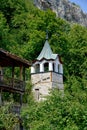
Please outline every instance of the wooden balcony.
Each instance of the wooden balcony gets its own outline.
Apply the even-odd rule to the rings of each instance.
[[[20,93],[24,93],[25,89],[25,82],[21,80],[11,78],[7,77],[3,77],[3,75],[0,75],[0,89],[4,91],[15,92]]]
[[[12,105],[11,108],[10,108],[12,113],[15,114],[20,115],[21,106],[19,105]]]
[[[20,102],[20,106],[22,106],[22,97],[25,91],[25,86],[26,72],[25,72],[27,67],[28,69],[31,65],[32,64],[28,61],[24,59],[19,57],[19,56],[12,54],[9,52],[0,48],[0,105],[4,104],[3,103],[3,99],[2,101],[3,97],[2,99],[3,94],[2,94],[3,92],[16,93],[21,96],[19,97],[18,102]],[[16,109],[17,110],[19,114],[19,110],[20,110],[18,106]],[[15,71],[18,69],[19,69],[18,72],[19,73],[15,73]],[[15,75],[17,77],[19,77],[19,79],[15,79]],[[7,69],[8,70],[10,71],[7,73],[5,73]],[[7,74],[11,76],[9,77],[7,77]]]

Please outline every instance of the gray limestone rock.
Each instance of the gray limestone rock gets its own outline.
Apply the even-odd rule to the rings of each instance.
[[[50,9],[54,12],[56,13],[57,17],[63,18],[64,19],[68,21],[73,23],[77,23],[82,25],[87,26],[87,14],[83,12],[79,6],[74,3],[72,3],[68,0],[34,0],[35,5],[40,9],[45,10],[49,8]]]

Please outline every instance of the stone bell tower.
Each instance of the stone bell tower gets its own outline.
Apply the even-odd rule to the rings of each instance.
[[[63,90],[64,89],[63,86],[63,66],[59,55],[57,54],[53,54],[53,53],[49,45],[48,39],[48,35],[46,38],[46,40],[44,46],[40,54],[37,58],[36,61],[32,64],[31,69],[31,79],[33,86],[33,90],[35,98],[38,101],[43,100],[45,96],[47,96],[49,94],[49,90],[55,87],[59,89],[59,90]]]

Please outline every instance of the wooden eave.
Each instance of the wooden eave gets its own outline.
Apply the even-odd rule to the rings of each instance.
[[[32,62],[33,65],[35,62],[40,62],[44,60],[50,61],[54,61],[54,59],[49,59],[43,58],[40,60],[37,59]],[[60,63],[63,64],[63,63],[60,56],[58,55]]]
[[[0,66],[5,67],[9,67],[13,66],[18,67],[23,66],[27,68],[30,66],[32,65],[28,62],[30,61],[28,61],[19,57],[15,55],[10,53],[11,52],[6,51],[1,48],[0,49]]]

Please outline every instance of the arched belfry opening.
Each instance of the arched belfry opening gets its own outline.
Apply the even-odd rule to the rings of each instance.
[[[60,64],[58,64],[58,73],[60,73]]]
[[[33,64],[32,63],[31,70],[31,79],[33,86],[33,91],[34,95],[38,95],[39,92],[39,96],[33,96],[36,97],[40,97],[36,99],[37,101],[37,99],[40,100],[45,99],[43,98],[49,94],[49,90],[55,87],[57,87],[59,89],[63,89],[63,67],[62,63],[58,54],[54,54],[51,49],[48,41],[48,34],[46,37],[46,40],[41,52],[40,53],[39,55]]]
[[[55,63],[53,63],[53,72],[55,72]]]
[[[40,66],[41,65],[37,64],[35,66],[35,73],[39,73],[40,71]]]
[[[45,63],[44,64],[44,72],[48,72],[49,70],[49,63],[47,62]]]

